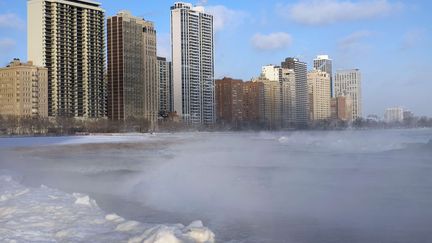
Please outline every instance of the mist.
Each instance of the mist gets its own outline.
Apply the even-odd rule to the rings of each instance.
[[[31,188],[43,185],[69,193],[81,193],[89,195],[104,212],[117,214],[126,219],[153,224],[186,224],[199,219],[215,233],[217,242],[426,242],[431,239],[432,213],[432,130],[413,130],[313,132],[208,133],[191,133],[144,135],[8,139],[0,137],[0,170],[6,170],[23,185]]]

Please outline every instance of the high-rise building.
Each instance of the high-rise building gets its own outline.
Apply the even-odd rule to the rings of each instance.
[[[282,111],[282,126],[286,128],[293,127],[297,126],[296,125],[296,93],[295,74],[294,70],[290,69],[282,68],[281,71],[282,75],[281,82],[281,87]]]
[[[330,59],[328,55],[318,55],[313,61],[313,65],[314,69],[320,70],[329,74],[330,78],[330,82],[329,86],[330,92],[330,97],[333,97],[333,74],[332,63],[332,59]]]
[[[213,16],[205,12],[204,7],[194,7],[188,3],[177,2],[171,8],[171,30],[174,94],[174,109],[187,123],[210,125],[215,122],[214,53],[213,30]]]
[[[33,61],[36,66],[48,67],[48,112],[49,116],[95,118],[106,116],[106,86],[104,80],[105,52],[104,23],[104,12],[99,3],[88,0],[29,0],[27,8],[28,12],[28,58]]]
[[[173,112],[173,91],[172,66],[172,62],[167,61],[166,58],[162,57],[158,57],[159,82],[160,84],[160,114],[164,115],[164,116],[169,114],[169,113]]]
[[[286,58],[284,62],[280,65],[285,69],[289,69],[294,71],[295,81],[295,98],[296,102],[295,107],[295,122],[296,126],[300,127],[304,127],[308,126],[309,120],[309,97],[308,93],[307,72],[307,64],[298,60],[297,58]]]
[[[152,22],[133,16],[128,11],[121,11],[115,16],[108,18],[107,26],[108,34],[108,88],[109,92],[108,105],[108,115],[110,119],[117,120],[124,120],[130,118],[143,118],[148,120],[153,129],[156,124],[159,113],[159,70],[156,52],[156,31]]]
[[[338,97],[333,98],[332,97],[330,107],[331,105],[331,118],[335,120],[340,120],[348,122],[352,121],[352,101],[351,97],[347,96],[346,97],[342,96],[338,96]]]
[[[264,91],[263,102],[263,110],[262,117],[263,121],[267,128],[274,129],[278,129],[282,127],[282,103],[281,90],[281,86],[279,81],[273,81],[263,78],[261,78],[254,81],[263,84]]]
[[[261,73],[262,77],[268,80],[272,81],[276,81],[280,82],[280,81],[282,78],[282,68],[278,66],[272,65],[267,65],[262,67],[262,71]]]
[[[331,97],[330,94],[330,75],[326,72],[319,70],[315,69],[307,73],[309,74],[307,75],[308,79],[309,95],[309,99],[310,119],[313,120],[322,120],[329,119],[331,115],[330,104]]]
[[[394,108],[389,108],[385,110],[384,118],[385,122],[390,123],[399,122],[403,122],[404,120],[404,109],[400,107],[396,107]]]
[[[362,117],[362,101],[361,78],[361,73],[359,69],[352,69],[348,70],[340,70],[336,72],[335,79],[335,97],[344,96],[349,96],[352,100],[352,121]]]
[[[18,59],[14,59],[9,65],[4,68],[0,68],[0,115],[8,115],[22,117],[48,117],[48,71],[46,68],[34,66],[32,62],[23,63]]]
[[[244,122],[250,125],[260,126],[260,125],[264,124],[264,84],[261,82],[250,82],[252,81],[243,83],[243,107],[244,105],[243,118]]]
[[[216,110],[217,118],[218,122],[225,124],[240,125],[243,121],[244,116],[243,113],[244,109],[243,96],[243,81],[225,77],[225,78],[215,81],[216,87]]]

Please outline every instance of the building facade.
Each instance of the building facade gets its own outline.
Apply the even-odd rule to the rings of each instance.
[[[160,97],[159,101],[160,105],[159,111],[160,109],[160,115],[165,116],[172,112],[173,112],[173,91],[172,66],[172,62],[167,61],[166,58],[162,57],[158,57],[158,62],[159,84]]]
[[[389,108],[385,110],[384,117],[385,122],[389,123],[402,122],[404,121],[404,109],[400,107],[397,107],[393,108]]]
[[[286,58],[284,62],[282,62],[282,68],[289,69],[294,71],[295,81],[295,123],[297,127],[304,127],[308,126],[309,122],[309,97],[308,93],[307,70],[307,64],[303,62],[299,61],[299,59],[295,58]]]
[[[212,125],[215,121],[215,102],[214,67],[213,16],[205,12],[204,7],[194,7],[188,3],[177,2],[171,9],[171,32],[173,75],[174,111],[183,118],[183,120],[190,124]]]
[[[331,118],[330,100],[331,101],[330,79],[330,75],[326,72],[321,71],[316,69],[308,72],[308,86],[309,98],[310,120],[323,120]]]
[[[23,63],[18,59],[14,59],[6,68],[0,68],[0,115],[8,116],[27,117],[48,117],[48,69],[40,67],[34,66],[32,62]]]
[[[362,98],[361,73],[359,69],[351,69],[349,70],[340,70],[336,72],[335,79],[335,97],[344,96],[349,96],[352,100],[352,121],[362,117]]]
[[[313,61],[313,68],[320,71],[325,72],[330,75],[330,82],[329,86],[330,92],[330,98],[333,97],[333,76],[332,59],[330,59],[328,55],[318,55]]]
[[[331,99],[331,119],[336,120],[341,120],[347,122],[351,122],[352,120],[352,99],[349,97],[340,96]]]
[[[264,83],[260,82],[254,82],[251,81],[243,83],[243,110],[243,121],[247,124],[251,126],[257,126],[259,127],[264,125],[264,94],[265,96],[264,87]]]
[[[129,12],[123,11],[114,16],[110,17],[107,22],[108,40],[108,118],[115,120],[123,120],[131,118],[143,118],[149,121],[152,127],[156,125],[159,114],[159,70],[156,52],[156,31],[153,23],[137,17],[132,16]]]
[[[244,111],[243,94],[243,81],[225,77],[225,78],[215,81],[216,87],[216,106],[217,122],[224,124],[239,125],[243,123],[244,116],[243,111]]]
[[[28,58],[33,61],[35,65],[48,68],[48,113],[51,116],[93,118],[106,117],[106,86],[104,78],[105,57],[104,12],[99,3],[88,0],[29,0],[27,8],[28,12]]]

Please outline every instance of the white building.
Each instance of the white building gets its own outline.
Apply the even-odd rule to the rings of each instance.
[[[268,80],[273,81],[278,81],[278,83],[281,79],[282,71],[281,67],[273,65],[265,65],[267,66],[263,66],[262,69],[261,73],[262,77]]]
[[[313,68],[320,71],[328,73],[330,76],[330,94],[332,98],[333,96],[333,74],[332,63],[332,59],[330,59],[328,55],[318,55],[313,61]]]
[[[331,106],[330,108],[331,99],[330,92],[331,94],[330,85],[330,74],[329,73],[314,69],[308,73],[308,84],[309,100],[310,114],[311,120],[320,120],[329,119],[331,115]]]
[[[362,100],[361,77],[361,73],[359,69],[352,69],[348,70],[340,70],[336,72],[335,79],[335,97],[345,96],[349,96],[352,100],[352,121],[362,117]]]
[[[399,122],[403,122],[404,118],[404,109],[400,107],[395,107],[397,108],[389,108],[385,110],[384,118],[385,122],[390,123]]]
[[[48,110],[49,116],[96,118],[106,116],[106,85],[104,79],[105,55],[105,45],[104,24],[105,20],[104,11],[97,2],[86,0],[29,0],[27,8],[28,14],[28,58],[37,66],[48,67]]]
[[[174,111],[184,119],[187,123],[210,125],[215,123],[215,97],[214,74],[213,16],[205,12],[203,7],[195,7],[189,3],[176,2],[171,8],[171,29],[172,51],[173,79],[174,107]]]

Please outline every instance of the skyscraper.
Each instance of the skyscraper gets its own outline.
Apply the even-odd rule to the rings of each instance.
[[[336,72],[335,79],[335,97],[344,96],[349,96],[352,100],[352,121],[362,117],[362,103],[361,80],[361,74],[359,69],[352,69],[348,70],[340,70]]]
[[[159,92],[160,90],[160,102],[159,100],[160,106],[160,114],[164,115],[165,116],[169,114],[171,112],[173,112],[173,98],[172,93],[173,95],[172,70],[172,62],[167,61],[166,58],[162,57],[158,57],[158,66],[160,87]]]
[[[106,87],[104,79],[105,52],[104,35],[104,11],[97,2],[86,0],[29,0],[27,8],[28,12],[28,58],[37,66],[48,67],[48,116],[96,118],[106,116]]]
[[[188,3],[177,2],[171,9],[171,31],[173,72],[174,94],[174,110],[187,122],[193,124],[202,124],[209,125],[215,123],[215,117],[214,56],[213,29],[213,16],[205,12],[203,7],[194,7]]]
[[[281,66],[286,69],[290,69],[294,71],[295,81],[295,102],[296,100],[295,109],[295,122],[296,126],[301,127],[306,127],[309,122],[309,106],[308,102],[309,100],[308,92],[307,73],[307,64],[298,60],[297,58],[286,58],[284,62],[282,62]]]
[[[108,88],[109,92],[108,107],[108,115],[110,119],[117,120],[122,120],[130,118],[143,118],[148,120],[153,128],[157,121],[159,113],[159,71],[156,52],[156,31],[153,23],[137,17],[132,16],[128,11],[121,11],[115,16],[108,18],[107,26],[108,34]]]
[[[310,116],[311,120],[322,120],[330,118],[331,114],[330,103],[331,99],[330,94],[330,75],[326,72],[320,70],[314,69],[308,73],[308,80],[309,100]]]
[[[327,73],[330,75],[330,82],[329,86],[330,90],[330,96],[333,97],[333,76],[332,63],[332,59],[330,59],[328,55],[318,55],[313,61],[313,68]]]

